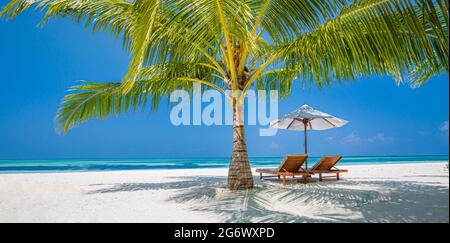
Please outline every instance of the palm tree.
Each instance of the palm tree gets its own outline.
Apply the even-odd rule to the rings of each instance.
[[[228,0],[17,0],[13,0],[1,11],[1,16],[12,18],[33,6],[45,12],[44,21],[51,17],[68,17],[78,23],[83,22],[95,31],[105,31],[123,40],[123,48],[132,55],[128,72],[119,83],[102,83],[86,82],[71,88],[72,93],[66,96],[57,114],[58,127],[64,132],[90,119],[104,119],[111,115],[144,107],[149,104],[156,109],[160,99],[178,88],[191,91],[193,82],[221,92],[229,99],[234,112],[233,149],[229,172],[228,187],[233,190],[248,189],[254,186],[248,159],[243,120],[244,114],[244,95],[251,89],[279,90],[281,98],[290,94],[293,81],[299,79],[305,87],[315,83],[318,87],[370,75],[392,75],[397,82],[411,81],[414,85],[421,85],[434,75],[448,71],[448,48],[449,44],[448,23],[448,0]]]

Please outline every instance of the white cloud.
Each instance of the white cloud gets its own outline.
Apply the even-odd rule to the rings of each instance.
[[[449,123],[450,122],[446,121],[444,122],[443,122],[439,128],[439,129],[441,133],[441,138],[447,141],[448,141],[449,135]]]
[[[273,142],[268,146],[272,149],[278,149],[282,146],[280,144]]]
[[[441,132],[448,134],[449,132],[449,123],[450,122],[446,121],[442,123],[439,129]]]
[[[386,136],[384,133],[378,133],[372,137],[368,139],[368,142],[374,143],[375,142],[387,143],[392,142],[393,138],[391,137]]]
[[[341,144],[355,145],[359,145],[363,142],[362,141],[361,137],[360,137],[353,132],[349,135],[341,139]]]
[[[390,143],[394,141],[393,137],[388,136],[384,133],[378,133],[373,136],[368,138],[366,137],[362,137],[358,135],[354,132],[352,132],[352,133],[345,137],[340,140],[340,143],[346,145],[360,145],[366,143]],[[331,139],[327,138],[328,142],[329,141]]]

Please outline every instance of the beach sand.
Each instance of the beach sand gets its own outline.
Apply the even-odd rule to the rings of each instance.
[[[0,174],[0,222],[187,222],[427,222],[449,222],[449,174],[444,164],[425,164],[380,165],[364,166],[343,166],[351,171],[340,181],[313,182],[309,184],[289,183],[286,188],[274,180],[260,181],[255,173],[256,188],[248,192],[231,192],[225,189],[227,169],[164,170],[38,174]]]

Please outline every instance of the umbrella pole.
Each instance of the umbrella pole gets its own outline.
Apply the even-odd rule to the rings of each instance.
[[[304,125],[304,146],[306,156],[308,154],[307,141],[307,123],[309,123],[305,120],[303,121]],[[308,169],[308,160],[306,160],[306,169]]]

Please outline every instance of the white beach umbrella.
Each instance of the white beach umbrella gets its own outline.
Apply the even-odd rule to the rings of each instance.
[[[304,142],[305,154],[308,154],[307,141],[307,130],[317,130],[319,131],[337,128],[344,126],[349,122],[347,121],[322,112],[318,111],[307,105],[304,105],[298,109],[279,119],[271,122],[270,127],[280,129],[299,131],[304,131]],[[306,167],[307,169],[307,162]]]

